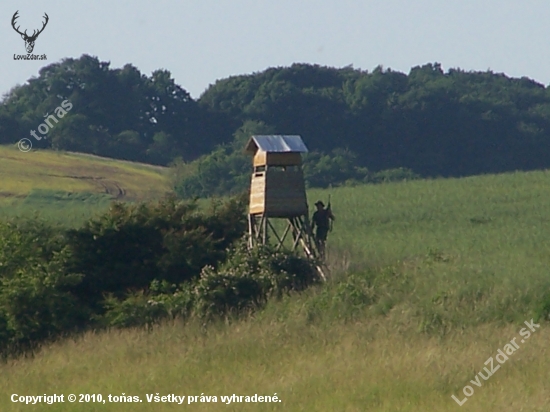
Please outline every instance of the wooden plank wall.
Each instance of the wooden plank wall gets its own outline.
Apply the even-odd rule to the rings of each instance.
[[[267,172],[257,173],[252,176],[250,196],[250,213],[255,214],[266,213],[270,216],[277,217],[282,217],[302,215],[307,213],[307,202],[303,172],[300,170],[295,171],[269,170]]]

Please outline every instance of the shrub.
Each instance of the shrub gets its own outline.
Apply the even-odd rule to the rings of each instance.
[[[175,317],[186,318],[191,315],[208,318],[249,312],[263,307],[270,298],[279,298],[292,291],[301,291],[319,280],[314,262],[286,251],[276,252],[269,245],[248,250],[244,241],[229,252],[229,258],[216,270],[212,265],[203,268],[198,279],[177,285],[164,281],[153,281],[146,292],[141,291],[132,293],[122,300],[110,295],[104,302],[106,313],[101,319],[104,325],[121,327],[145,325],[149,326],[162,319]]]
[[[217,270],[212,267],[207,267],[203,269],[194,289],[195,299],[195,307],[200,315],[223,315],[229,312],[239,312],[245,310],[250,310],[263,306],[270,297],[279,297],[288,292],[302,290],[320,280],[314,262],[287,251],[276,251],[270,246],[259,246],[251,250],[247,249],[245,242],[241,242],[232,252],[228,260]]]
[[[182,202],[169,198],[154,204],[126,205],[114,202],[107,214],[89,221],[81,228],[62,231],[36,221],[0,223],[0,353],[31,348],[37,343],[83,327],[103,326],[124,327],[150,325],[163,318],[186,317],[194,313],[200,316],[222,316],[228,313],[253,310],[264,305],[272,297],[280,297],[289,292],[302,290],[318,280],[315,263],[287,251],[276,251],[270,246],[259,247],[249,251],[243,241],[234,246],[235,240],[242,239],[245,229],[244,198],[212,203],[208,210],[199,210],[196,202]]]
[[[38,219],[30,219],[28,220],[16,219],[0,222],[0,278],[6,277],[11,278],[19,271],[39,264],[43,264],[51,260],[56,253],[60,252],[64,245],[64,240],[61,230],[53,227]]]
[[[146,289],[154,279],[165,280],[176,284],[196,278],[204,266],[209,265],[216,266],[225,259],[227,247],[242,236],[246,227],[243,199],[234,199],[221,204],[213,204],[208,211],[200,211],[196,202],[180,202],[172,197],[155,204],[126,205],[116,202],[106,214],[85,224],[81,229],[68,231],[68,246],[71,252],[70,272],[81,273],[85,276],[76,291],[83,299],[98,303],[104,293],[111,293],[120,298],[130,290]]]
[[[89,316],[87,308],[81,305],[70,290],[81,281],[81,277],[77,275],[64,273],[63,264],[66,257],[66,251],[53,255],[51,262],[35,264],[24,269],[20,269],[11,275],[0,278],[0,341],[4,340],[1,346],[19,350],[31,347],[38,342],[42,340],[55,337],[67,331],[73,330],[83,323]]]
[[[188,317],[192,311],[193,299],[190,284],[184,284],[177,286],[165,281],[161,282],[154,280],[151,284],[148,291],[140,291],[132,293],[123,300],[118,299],[113,296],[108,296],[104,302],[106,313],[102,316],[98,318],[104,326],[119,327],[150,326],[162,319],[179,317],[184,318]]]
[[[180,202],[172,197],[153,204],[126,205],[115,202],[107,213],[86,223],[82,228],[65,231],[45,224],[37,219],[0,222],[0,354],[31,348],[39,342],[82,327],[99,326],[133,326],[151,323],[165,316],[186,316],[192,309],[190,281],[198,277],[202,268],[208,265],[215,267],[225,260],[228,248],[243,235],[245,226],[244,199],[234,199],[221,203],[214,203],[206,210],[200,210],[195,202]]]

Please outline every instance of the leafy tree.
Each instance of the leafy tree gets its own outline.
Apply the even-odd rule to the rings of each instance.
[[[346,181],[355,180],[362,180],[366,178],[369,170],[357,166],[355,154],[349,150],[339,149],[335,149],[331,155],[327,155],[319,152],[312,152],[304,156],[304,177],[309,187],[327,187],[331,185],[336,185]]]
[[[142,75],[136,68],[129,64],[120,69],[111,69],[109,63],[84,54],[80,59],[67,59],[42,68],[39,77],[30,79],[28,84],[16,87],[4,98],[0,107],[0,131],[9,135],[2,137],[4,142],[15,142],[37,127],[44,119],[44,114],[50,113],[65,100],[69,100],[73,107],[46,138],[36,143],[36,147],[52,147],[56,149],[78,151],[117,158],[163,164],[167,164],[178,156],[190,161],[209,151],[222,140],[230,141],[231,131],[225,123],[225,117],[201,108],[181,86],[177,85],[168,70],[157,70],[149,77]]]
[[[184,199],[188,198],[231,195],[247,191],[250,182],[251,168],[251,158],[244,154],[244,147],[252,135],[273,134],[274,128],[260,121],[246,121],[234,134],[234,139],[231,144],[219,146],[211,153],[200,158],[189,164],[179,161],[173,163],[173,176],[172,181],[174,189],[177,195]]]

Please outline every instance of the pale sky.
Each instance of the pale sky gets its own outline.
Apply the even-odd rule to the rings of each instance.
[[[0,4],[0,59],[1,63],[0,90],[1,94],[37,75],[40,68],[66,57],[78,58],[83,54],[95,55],[102,61],[110,61],[113,69],[130,62],[146,75],[159,68],[170,70],[175,80],[195,98],[217,80],[228,76],[262,71],[268,67],[287,66],[297,62],[342,67],[349,65],[370,71],[378,65],[407,73],[412,67],[431,62],[440,62],[445,70],[458,67],[467,70],[484,71],[488,69],[514,77],[526,76],[546,85],[550,84],[550,0],[337,0],[150,0],[73,1],[65,0],[2,0]],[[34,54],[47,54],[47,61],[14,61],[13,54],[26,54],[23,39],[11,28],[11,17],[19,9],[18,24],[29,33],[40,27],[44,11],[49,15],[49,24],[36,40]]]

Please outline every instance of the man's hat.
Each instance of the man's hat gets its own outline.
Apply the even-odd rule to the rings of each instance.
[[[324,207],[325,206],[323,202],[320,200],[316,202],[315,205],[316,206],[320,205],[320,206]]]

